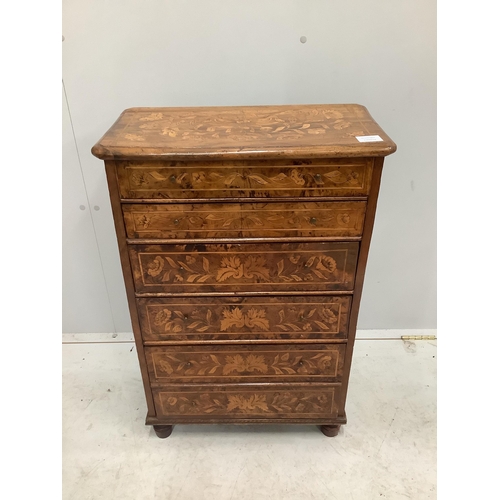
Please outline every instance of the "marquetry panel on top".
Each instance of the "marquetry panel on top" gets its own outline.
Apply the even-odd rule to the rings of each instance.
[[[147,347],[145,351],[150,377],[152,383],[188,382],[258,382],[265,381],[286,382],[301,382],[316,381],[341,382],[345,350],[345,344],[308,345],[288,346],[284,345],[254,346],[245,345],[237,346],[177,346]]]
[[[138,298],[137,303],[143,339],[146,342],[190,342],[221,341],[229,342],[248,341],[257,342],[277,340],[315,339],[336,340],[346,339],[351,296],[289,296],[287,297],[201,297],[179,298]]]
[[[355,104],[335,104],[319,105],[213,107],[181,108],[131,108],[124,111],[110,129],[92,149],[92,153],[99,158],[108,160],[137,157],[172,159],[247,158],[316,158],[384,156],[395,151],[397,147],[373,119],[365,107]],[[360,141],[359,136],[379,136],[376,142]]]
[[[373,158],[350,158],[340,160],[336,159],[292,161],[278,160],[268,161],[202,162],[164,162],[156,160],[128,161],[116,161],[118,178],[122,199],[152,199],[227,198],[236,197],[265,198],[327,196],[366,196],[369,191],[373,166]]]
[[[221,292],[226,291],[253,292],[260,291],[353,290],[359,242],[313,243],[224,244],[150,245],[130,245],[129,249],[134,277],[136,292],[173,293]]]
[[[196,238],[265,237],[352,237],[361,236],[366,208],[366,202],[361,201],[341,202],[326,202],[318,202],[216,204],[123,204],[122,207],[127,234],[129,238],[189,239]]]
[[[249,418],[264,419],[281,418],[306,419],[338,416],[338,404],[336,400],[336,393],[338,386],[325,384],[307,385],[296,384],[290,385],[274,385],[270,384],[262,385],[239,385],[235,384],[221,385],[169,385],[152,389],[158,417],[164,419],[171,417],[176,418],[176,422],[182,422],[182,417],[204,421],[213,421],[214,417],[222,417],[235,420]]]

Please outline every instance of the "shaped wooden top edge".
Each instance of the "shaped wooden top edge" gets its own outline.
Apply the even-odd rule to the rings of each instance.
[[[366,107],[356,104],[322,105],[236,106],[198,107],[137,107],[125,109],[111,127],[91,150],[93,155],[104,160],[135,158],[173,160],[219,160],[295,158],[299,159],[349,157],[386,156],[396,152],[396,145],[372,118]],[[377,136],[381,138],[374,142],[359,142],[357,136]]]

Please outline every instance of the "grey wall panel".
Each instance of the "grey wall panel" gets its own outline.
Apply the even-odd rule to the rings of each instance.
[[[102,333],[115,331],[95,235],[74,139],[63,89],[62,144],[62,184],[63,190],[62,203],[63,222],[62,241],[62,272],[63,284],[62,302],[63,316],[63,333],[82,333],[91,332]]]

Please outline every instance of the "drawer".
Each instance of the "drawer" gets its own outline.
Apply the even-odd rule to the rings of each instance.
[[[238,420],[247,418],[258,419],[302,418],[306,419],[337,416],[338,410],[335,393],[340,387],[332,385],[273,385],[269,384],[261,385],[251,385],[205,386],[201,385],[181,386],[172,385],[153,389],[153,395],[158,418],[175,418],[186,417],[209,421],[215,417]]]
[[[142,293],[254,292],[270,291],[347,290],[353,289],[359,244],[355,242],[320,243],[223,244],[155,245],[129,245],[129,249],[136,291]]]
[[[346,339],[351,300],[350,296],[291,296],[287,297],[244,297],[166,298],[139,298],[137,302],[143,340],[147,342],[201,342],[205,341],[230,342],[250,341],[259,342],[271,342],[275,340],[318,339],[332,340],[337,339]]]
[[[203,204],[126,204],[122,205],[127,235],[130,238],[152,238],[175,239],[249,237],[361,237],[367,202],[359,201],[351,202],[320,202],[223,204],[219,203]]]
[[[275,161],[197,162],[125,161],[116,161],[118,179],[121,197],[125,199],[180,199],[248,197],[252,198],[281,197],[340,196],[366,196],[369,192],[372,172],[373,160],[369,158],[346,158],[338,159],[299,161],[279,160]]]
[[[203,382],[224,383],[273,381],[278,382],[310,382],[320,380],[327,382],[341,382],[345,351],[345,344],[282,346],[271,345],[267,346],[258,345],[250,346],[178,346],[146,347],[145,351],[151,383],[190,382]]]

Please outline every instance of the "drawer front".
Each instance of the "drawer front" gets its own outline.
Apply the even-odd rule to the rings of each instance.
[[[373,160],[365,158],[352,158],[315,161],[275,161],[218,163],[204,162],[116,161],[121,197],[127,199],[179,199],[249,197],[253,198],[266,197],[350,196],[363,196],[368,194],[371,180]]]
[[[306,385],[275,386],[267,384],[266,385],[192,386],[171,385],[154,389],[153,394],[158,418],[175,418],[186,417],[207,420],[218,418],[236,419],[256,418],[254,419],[301,418],[305,419],[337,416],[338,408],[335,398],[336,386],[320,385],[316,386]]]
[[[262,381],[291,382],[299,381],[304,382],[321,380],[327,382],[341,382],[346,344],[322,344],[304,346],[264,346],[260,345],[250,346],[188,346],[146,347],[146,356],[151,382],[156,383],[185,382],[258,382]]]
[[[256,203],[230,204],[126,204],[122,206],[127,234],[128,238],[157,238],[172,239],[250,237],[327,237],[332,236],[343,237],[347,236],[352,237],[361,236],[366,208],[366,203],[361,201],[354,202]]]
[[[172,293],[221,292],[302,291],[313,290],[352,290],[359,246],[357,242],[328,243],[222,244],[159,245],[151,246],[130,244],[129,248],[134,277],[136,292]]]
[[[310,339],[346,339],[351,296],[309,296],[305,297],[227,297],[191,298],[139,298],[137,302],[143,339],[145,342],[152,341],[173,342],[234,341],[249,340],[256,341]]]

